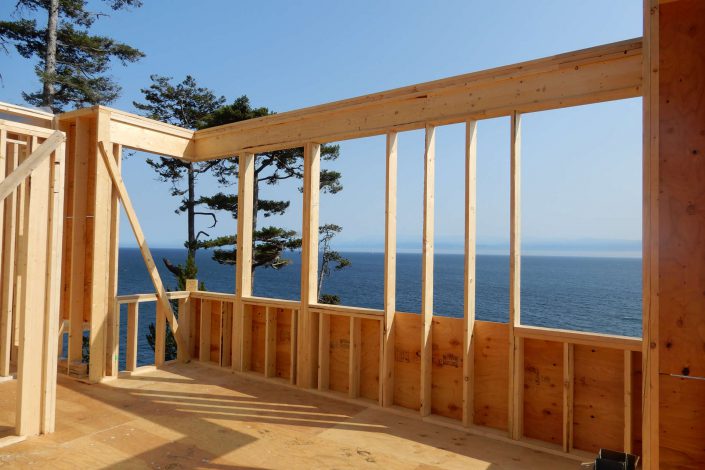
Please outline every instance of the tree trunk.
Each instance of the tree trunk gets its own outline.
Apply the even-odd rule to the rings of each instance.
[[[195,223],[195,174],[193,166],[193,163],[188,163],[188,178],[187,211],[188,235],[188,255],[194,257],[195,261],[196,248]]]
[[[43,88],[42,104],[53,109],[55,90],[54,84],[56,69],[57,41],[57,37],[59,10],[59,0],[50,0],[48,7],[48,17],[46,35],[46,47]]]

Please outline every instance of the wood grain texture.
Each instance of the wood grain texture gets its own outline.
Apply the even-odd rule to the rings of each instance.
[[[432,394],[432,413],[458,420],[462,420],[463,392],[463,319],[435,316],[433,321]]]
[[[697,469],[702,469],[705,457],[705,381],[661,375],[660,380],[660,421],[661,427],[659,440],[660,444],[660,463],[662,468]]]
[[[421,316],[417,314],[402,313],[398,312],[395,315],[395,357],[394,404],[409,409],[418,410],[420,406],[420,367],[421,355],[420,348],[421,326]]]
[[[624,397],[623,352],[618,350],[576,345],[574,351],[574,448],[594,453],[603,448],[623,450],[624,412]]]
[[[331,390],[347,394],[349,389],[349,378],[348,374],[349,366],[350,336],[350,320],[348,317],[333,315],[329,315],[330,323],[329,350],[329,388]]]
[[[266,307],[256,306],[252,306],[251,337],[251,347],[250,370],[263,374],[265,370],[265,353],[266,331]]]
[[[524,345],[524,372],[523,435],[529,437],[562,446],[563,438],[563,361],[564,350],[563,344],[555,342],[526,339]]]
[[[509,349],[508,325],[501,323],[475,321],[475,370],[474,423],[506,431],[508,429]]]
[[[276,346],[275,373],[276,377],[287,379],[291,379],[291,365],[292,359],[291,355],[292,335],[292,311],[286,309],[276,308]]]
[[[365,319],[361,319],[361,346],[360,369],[360,396],[372,400],[379,400],[380,390],[380,382],[379,377],[381,353],[381,340],[382,334],[380,321]]]

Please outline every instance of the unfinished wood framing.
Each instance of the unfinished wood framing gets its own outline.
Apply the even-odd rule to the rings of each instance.
[[[255,156],[251,153],[245,153],[238,156],[238,209],[237,232],[236,273],[236,297],[232,336],[232,366],[234,370],[242,371],[246,370],[246,357],[248,353],[245,343],[250,331],[245,324],[246,308],[241,298],[251,296],[252,290],[252,242],[254,187],[254,176]]]
[[[240,371],[260,372],[266,379],[283,379],[302,387],[346,394],[350,400],[373,399],[385,407],[395,406],[461,423],[471,432],[496,433],[525,444],[528,439],[558,453],[594,452],[601,447],[644,453],[644,468],[695,467],[705,459],[703,415],[703,296],[702,215],[705,145],[702,132],[705,62],[702,55],[705,6],[696,0],[645,0],[645,37],[528,62],[194,132],[100,106],[55,117],[0,104],[0,223],[0,257],[3,273],[0,291],[0,377],[18,370],[20,388],[16,432],[26,435],[52,431],[58,325],[69,331],[67,371],[81,362],[84,330],[90,330],[90,381],[118,376],[120,305],[127,304],[127,371],[136,371],[139,302],[157,302],[156,366],[163,365],[167,320],[177,340],[179,359],[195,358]],[[524,113],[640,96],[644,96],[643,303],[643,339],[520,325],[521,243],[520,171],[521,117]],[[166,294],[119,173],[122,146],[196,162],[239,154],[236,293],[200,293],[192,281],[186,292]],[[374,135],[387,135],[386,167],[384,303],[381,310],[322,305],[317,302],[318,241],[321,144]],[[252,297],[252,232],[255,152],[291,148],[304,146],[301,295],[297,302]],[[475,277],[477,120],[511,115],[510,262],[510,307],[508,324],[475,321]],[[434,136],[437,126],[466,122],[464,318],[433,317]],[[397,132],[425,128],[421,315],[396,312]],[[117,297],[118,201],[122,201],[157,293]],[[52,124],[68,135],[67,147],[52,149],[51,165],[41,163],[24,176],[16,171],[33,163],[41,141],[52,142]],[[3,119],[24,113],[27,120],[45,128]],[[168,299],[179,300],[179,323]],[[61,300],[55,285],[63,277]]]
[[[509,294],[509,343],[510,347],[509,362],[509,401],[509,434],[514,439],[521,439],[523,430],[523,372],[524,368],[523,345],[523,338],[515,336],[514,330],[520,323],[521,243],[521,209],[520,205],[521,197],[521,115],[515,111],[511,117],[510,160],[510,271]]]
[[[383,357],[380,376],[381,396],[381,406],[392,406],[394,399],[394,373],[395,329],[394,317],[396,312],[396,236],[397,214],[397,155],[398,137],[396,132],[386,134],[386,172],[385,195],[385,239],[384,262],[384,308]]]
[[[477,221],[476,217],[477,209],[476,199],[477,177],[476,173],[477,161],[477,121],[467,121],[465,128],[465,241],[464,246],[465,252],[464,267],[463,356],[463,400],[462,421],[465,426],[471,425],[474,420],[474,345],[475,301],[476,243]]]
[[[432,370],[432,332],[433,310],[433,277],[434,243],[434,193],[435,171],[435,128],[427,125],[425,137],[424,170],[423,215],[422,274],[421,283],[422,287],[421,298],[421,333],[420,410],[422,417],[431,414]]]
[[[316,143],[307,143],[304,147],[303,215],[302,235],[301,270],[301,305],[299,311],[299,336],[297,356],[300,364],[297,368],[297,384],[306,388],[316,388],[318,365],[318,315],[311,311],[310,305],[317,303],[318,248],[320,176],[321,145]]]

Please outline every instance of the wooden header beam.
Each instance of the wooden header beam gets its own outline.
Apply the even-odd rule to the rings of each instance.
[[[304,109],[201,130],[195,132],[196,160],[206,160],[246,152],[258,152],[303,146],[307,142],[331,142],[401,131],[425,128],[426,124],[441,125],[462,122],[471,119],[484,119],[509,115],[516,111],[523,113],[641,96],[642,72],[642,38],[625,41],[488,70],[425,83]]]

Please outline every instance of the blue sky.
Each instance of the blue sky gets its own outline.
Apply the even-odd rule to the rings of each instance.
[[[230,100],[246,93],[253,103],[279,112],[640,36],[642,32],[641,0],[439,1],[260,1],[256,2],[169,0],[145,0],[142,9],[112,14],[96,23],[95,31],[107,34],[142,49],[148,57],[125,68],[117,64],[112,72],[123,88],[123,96],[111,106],[134,112],[133,103],[154,73],[182,79],[187,73]],[[558,245],[568,251],[637,249],[641,233],[641,100],[632,100],[525,115],[523,131],[523,233],[525,247],[536,250]],[[345,188],[339,195],[321,197],[321,221],[345,226],[337,241],[342,249],[376,250],[382,247],[384,207],[384,139],[376,137],[342,143],[340,160],[331,166],[341,171]],[[478,234],[481,250],[500,251],[507,247],[509,222],[509,119],[496,119],[479,123]],[[462,126],[441,127],[437,135],[436,244],[440,251],[455,251],[462,246],[463,231]],[[157,182],[139,153],[124,162],[124,176],[151,246],[179,247],[185,237],[186,220],[172,212],[177,203],[168,194],[168,186]],[[420,247],[423,132],[408,132],[400,135],[399,208],[399,250],[415,250]],[[21,91],[38,87],[32,64],[13,53],[0,56],[0,100],[21,104]],[[270,222],[299,230],[301,223],[301,196],[294,181],[263,191],[293,202],[288,214]],[[235,222],[224,213],[212,235],[234,232]],[[126,221],[122,220],[121,245],[135,245]],[[204,178],[199,187],[204,194],[216,191],[215,182]],[[1,17],[12,14],[14,1],[0,4]]]

